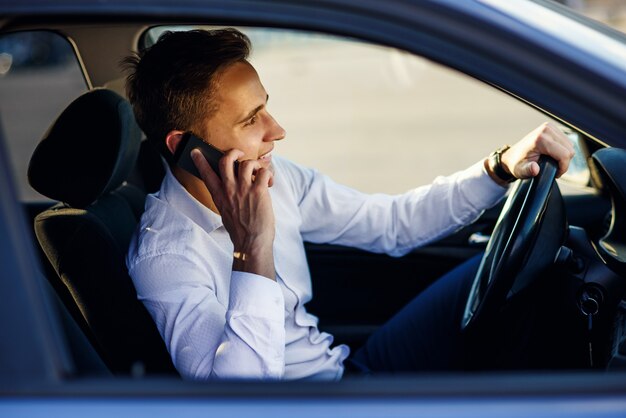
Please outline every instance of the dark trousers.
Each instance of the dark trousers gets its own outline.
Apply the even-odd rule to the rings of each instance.
[[[352,357],[347,360],[346,365],[347,372],[378,373],[391,373],[417,371],[448,370],[457,370],[465,368],[466,350],[466,342],[461,330],[461,320],[466,300],[481,259],[477,256],[465,262],[439,279],[421,293],[386,323],[370,336],[365,345],[356,351]]]
[[[378,374],[408,372],[511,369],[567,369],[588,367],[588,341],[585,337],[586,319],[578,313],[575,305],[562,296],[568,292],[565,285],[554,274],[537,281],[532,290],[517,296],[505,304],[498,314],[470,332],[462,332],[461,321],[468,295],[481,260],[480,255],[463,263],[433,283],[374,333],[346,362],[346,374]]]

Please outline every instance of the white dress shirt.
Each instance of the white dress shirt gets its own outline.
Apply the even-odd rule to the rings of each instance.
[[[202,205],[185,190],[168,170],[159,192],[147,198],[145,211],[131,243],[127,259],[127,265],[138,295],[152,316],[181,375],[189,379],[227,378],[280,379],[340,379],[343,373],[343,361],[348,357],[349,349],[346,345],[331,347],[334,337],[318,330],[316,317],[306,312],[305,305],[312,297],[311,280],[304,249],[304,241],[348,245],[366,250],[400,256],[419,246],[440,238],[475,220],[485,209],[494,205],[507,191],[491,180],[480,163],[447,177],[438,177],[433,183],[396,196],[378,194],[368,195],[337,184],[324,175],[275,156],[273,160],[275,171],[274,184],[270,191],[276,222],[274,249],[276,282],[261,276],[232,270],[233,246],[219,216]]]

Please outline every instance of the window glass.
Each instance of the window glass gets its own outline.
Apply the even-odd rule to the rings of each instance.
[[[289,30],[246,28],[239,28],[251,38],[253,47],[251,62],[255,66],[270,97],[268,109],[287,131],[287,138],[276,146],[278,154],[307,166],[315,167],[339,182],[366,192],[398,193],[422,184],[428,184],[438,175],[450,174],[477,162],[502,145],[514,143],[547,119],[545,115],[489,86],[427,60],[396,49],[372,45],[349,39]],[[189,27],[155,27],[144,38],[147,45],[151,44],[166,30],[189,30]]]
[[[86,84],[73,50],[69,42],[56,33],[43,31],[10,33],[0,37],[0,119],[19,189],[20,197],[23,201],[47,200],[29,186],[27,180],[27,169],[31,154],[47,129],[63,109],[74,99],[86,90]]]
[[[564,131],[574,146],[575,154],[566,173],[560,178],[560,183],[562,190],[565,183],[572,186],[589,186],[591,179],[591,174],[587,163],[587,159],[589,152],[582,137],[579,133],[567,130]]]

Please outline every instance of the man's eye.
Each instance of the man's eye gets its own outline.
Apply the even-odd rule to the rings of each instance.
[[[255,115],[247,121],[244,125],[245,126],[254,125],[256,123],[257,119],[257,115]]]

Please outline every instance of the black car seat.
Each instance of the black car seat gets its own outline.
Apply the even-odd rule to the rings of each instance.
[[[141,142],[141,132],[135,121],[130,104],[123,98],[110,90],[98,89],[84,94],[69,105],[52,125],[33,153],[28,171],[30,185],[43,195],[60,202],[37,216],[34,223],[37,239],[57,274],[50,281],[62,300],[113,373],[121,375],[143,373],[169,374],[176,373],[165,346],[150,316],[137,297],[125,264],[125,256],[130,239],[143,211],[146,192],[125,182],[136,164]]]

